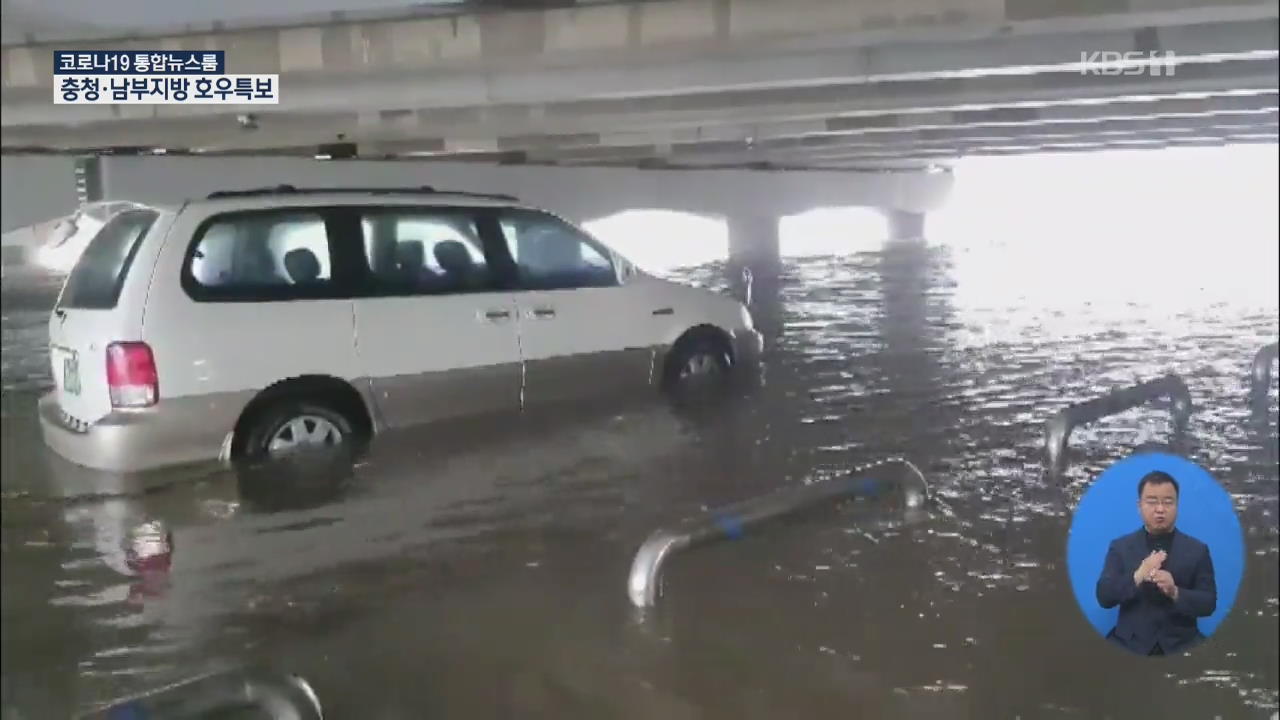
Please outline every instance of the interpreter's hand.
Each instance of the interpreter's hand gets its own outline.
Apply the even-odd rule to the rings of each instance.
[[[1135,584],[1139,585],[1143,582],[1152,580],[1153,573],[1157,571],[1163,564],[1167,557],[1167,553],[1162,550],[1151,552],[1143,561],[1135,572],[1134,577]]]
[[[1163,593],[1172,599],[1176,599],[1178,592],[1177,587],[1171,574],[1165,570],[1157,570],[1153,573],[1152,580]]]

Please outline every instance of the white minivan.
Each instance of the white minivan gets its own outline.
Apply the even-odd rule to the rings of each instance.
[[[115,215],[90,243],[69,275],[49,322],[53,390],[38,404],[44,440],[58,454],[80,465],[114,471],[130,471],[210,459],[251,458],[368,438],[377,431],[481,413],[512,411],[630,388],[672,389],[753,372],[763,343],[745,306],[730,297],[650,277],[572,224],[507,197],[417,189],[304,189],[282,186],[260,190],[220,192],[171,207],[139,207]]]

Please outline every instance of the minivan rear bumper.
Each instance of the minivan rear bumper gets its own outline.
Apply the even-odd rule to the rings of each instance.
[[[166,399],[149,408],[125,411],[116,410],[86,427],[72,428],[63,420],[55,391],[40,398],[38,411],[43,438],[47,446],[60,456],[75,464],[94,469],[118,472],[131,472],[218,458],[224,441],[244,405],[239,398],[213,402],[203,398]]]

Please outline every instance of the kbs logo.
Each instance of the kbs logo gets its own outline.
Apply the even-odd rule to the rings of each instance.
[[[1080,52],[1081,75],[1093,75],[1112,76],[1129,75],[1174,76],[1176,68],[1176,57],[1173,51],[1131,51],[1125,52],[1109,51]]]

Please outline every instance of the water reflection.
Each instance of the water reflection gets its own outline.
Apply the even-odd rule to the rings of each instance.
[[[340,501],[357,484],[356,467],[361,458],[350,448],[326,448],[315,452],[234,467],[237,501],[227,507],[228,512],[243,511],[265,513],[312,509]]]

